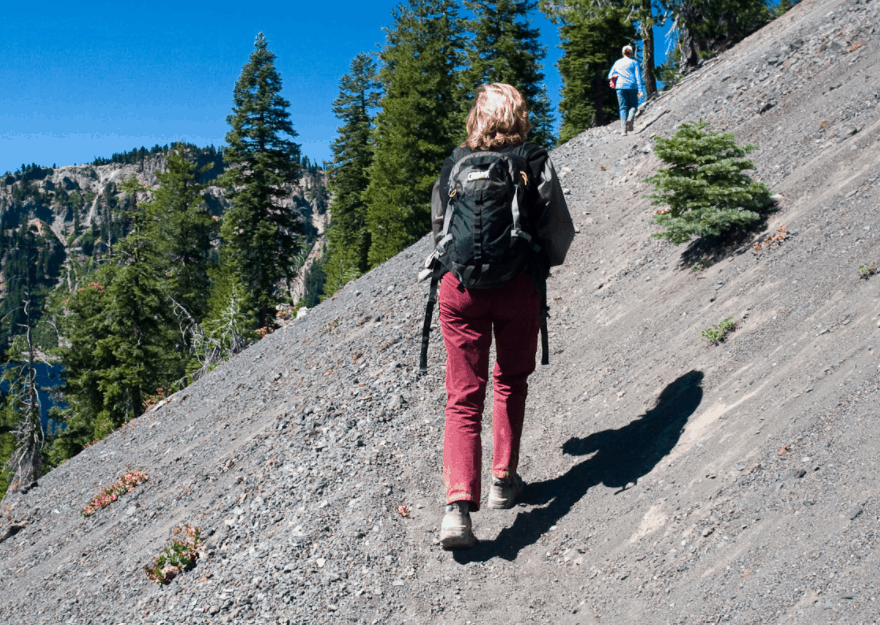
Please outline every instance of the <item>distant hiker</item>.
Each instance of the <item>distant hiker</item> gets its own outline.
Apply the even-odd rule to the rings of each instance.
[[[638,105],[638,101],[644,92],[644,85],[638,63],[633,58],[633,47],[626,44],[622,49],[623,57],[615,62],[608,74],[610,84],[617,94],[621,121],[621,134],[624,135],[633,130],[633,124]]]
[[[497,357],[494,370],[493,435],[494,452],[488,508],[512,508],[523,486],[517,470],[529,375],[534,371],[538,332],[546,313],[546,280],[551,266],[562,265],[575,231],[557,176],[545,149],[525,141],[530,127],[525,100],[515,88],[505,83],[482,86],[467,120],[468,139],[444,161],[433,204],[434,229],[436,248],[432,258],[433,278],[426,320],[421,366],[426,367],[427,332],[438,286],[440,323],[447,351],[446,387],[448,392],[443,457],[443,473],[447,504],[439,538],[444,548],[468,548],[476,544],[469,513],[480,509],[481,492],[481,423],[488,375],[489,353],[494,330]],[[541,335],[546,340],[546,324]]]

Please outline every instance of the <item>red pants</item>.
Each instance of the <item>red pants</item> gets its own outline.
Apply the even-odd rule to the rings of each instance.
[[[443,276],[439,291],[439,313],[447,354],[446,388],[448,393],[443,454],[443,473],[447,502],[469,501],[473,510],[479,509],[481,490],[481,425],[488,374],[489,353],[494,329],[496,344],[496,363],[493,376],[493,438],[494,448],[492,474],[502,479],[517,470],[528,385],[527,378],[534,371],[540,308],[539,297],[529,277],[523,273],[503,288],[466,290],[450,272]]]

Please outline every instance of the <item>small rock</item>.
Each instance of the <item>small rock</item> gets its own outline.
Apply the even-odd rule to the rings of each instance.
[[[857,506],[850,510],[848,517],[851,521],[855,519],[863,513],[863,511],[862,507],[858,506]]]
[[[389,400],[388,409],[394,411],[399,410],[405,402],[402,397],[398,394],[392,394]]]

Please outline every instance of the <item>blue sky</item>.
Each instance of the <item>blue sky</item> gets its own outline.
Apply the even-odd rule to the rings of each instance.
[[[290,114],[304,154],[314,161],[330,160],[330,147],[338,124],[329,107],[338,93],[338,81],[357,52],[376,52],[384,41],[383,27],[391,26],[391,9],[400,2],[392,0],[317,2],[263,0],[249,3],[153,0],[149,2],[92,0],[78,2],[49,0],[35,6],[20,2],[5,3],[3,11],[4,30],[0,50],[0,172],[14,171],[24,163],[57,166],[89,162],[97,156],[181,140],[201,145],[222,145],[232,102],[232,89],[260,31],[266,35],[283,82],[283,94],[291,103]],[[548,52],[544,68],[553,106],[558,106],[560,83],[555,64],[560,55],[556,28],[540,15],[535,16]]]

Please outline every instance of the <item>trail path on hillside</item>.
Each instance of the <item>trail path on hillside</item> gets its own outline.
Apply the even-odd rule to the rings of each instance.
[[[432,334],[429,375],[416,375],[425,287],[414,279],[429,248],[428,237],[142,417],[47,475],[28,494],[12,496],[0,522],[0,551],[0,621],[7,623],[444,623],[556,623],[877,623],[880,612],[878,409],[880,405],[880,277],[859,279],[858,265],[880,260],[880,32],[880,1],[804,0],[778,20],[703,67],[647,107],[630,136],[620,137],[609,127],[587,131],[552,154],[579,231],[567,262],[551,279],[551,364],[532,376],[520,471],[528,485],[515,509],[474,513],[477,548],[452,554],[439,548],[437,536],[443,508],[441,474],[445,357],[438,328]],[[652,135],[670,136],[678,124],[699,118],[758,146],[755,175],[782,198],[762,227],[713,256],[697,245],[675,247],[654,239],[645,178],[658,167]],[[206,539],[198,565],[163,588],[146,581],[143,568],[184,522],[202,526]],[[130,468],[144,468],[150,481],[87,520],[77,514],[91,497]],[[738,321],[736,331],[718,347],[701,340],[701,331],[730,317]],[[490,465],[491,418],[484,421],[484,466]],[[784,225],[788,238],[755,250]]]

